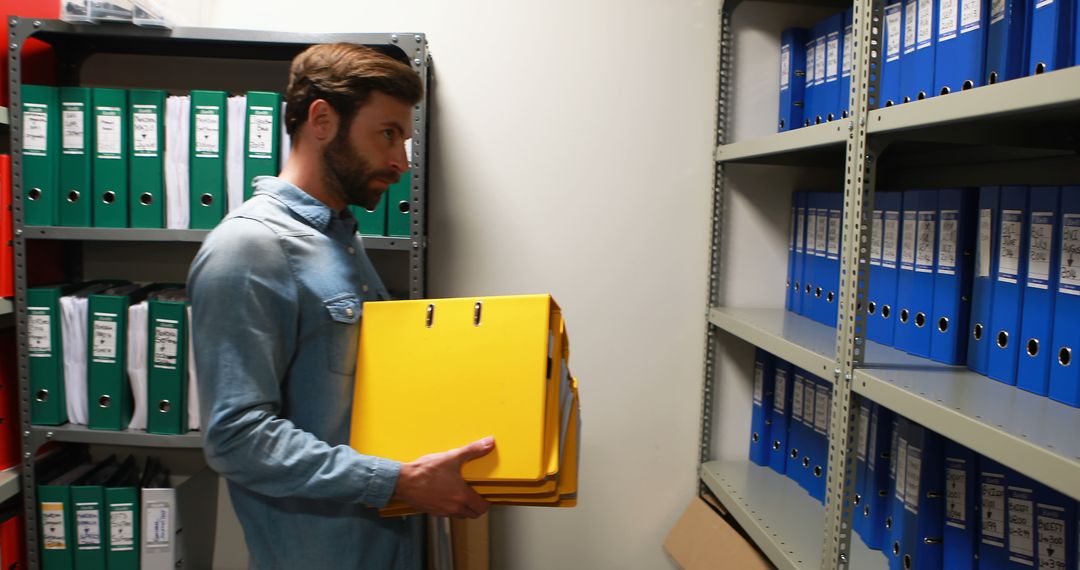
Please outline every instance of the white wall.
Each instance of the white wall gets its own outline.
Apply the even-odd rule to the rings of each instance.
[[[493,519],[493,565],[499,569],[662,568],[671,566],[661,548],[663,538],[695,491],[705,312],[717,57],[718,0],[582,0],[348,2],[343,0],[216,0],[198,23],[217,27],[336,32],[427,32],[436,72],[430,170],[430,293],[436,296],[551,292],[563,307],[572,343],[571,368],[581,381],[584,446],[579,507],[570,510],[496,509]]]

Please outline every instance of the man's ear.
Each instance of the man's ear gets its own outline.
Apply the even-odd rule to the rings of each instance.
[[[310,103],[308,114],[308,127],[316,141],[321,143],[333,140],[340,122],[340,117],[334,108],[325,99],[316,99]]]

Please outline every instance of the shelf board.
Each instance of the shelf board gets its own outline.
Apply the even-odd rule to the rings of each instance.
[[[831,381],[835,367],[835,330],[809,319],[780,309],[766,309],[715,307],[709,310],[709,323],[764,350],[824,379]]]
[[[747,461],[712,461],[701,465],[699,473],[702,480],[774,565],[783,570],[814,569],[819,568],[824,542],[824,507],[792,481],[768,468],[752,464]],[[879,570],[887,567],[887,560],[881,552],[869,549],[856,534],[851,539],[851,569],[870,569]]]
[[[987,136],[998,138],[1006,137],[1014,139],[1022,146],[1046,146],[1045,133],[1034,127],[1034,123],[1046,123],[1047,127],[1064,126],[1080,117],[1080,67],[1072,67],[1036,76],[1026,77],[951,94],[876,110],[869,112],[868,129],[869,135],[918,131],[921,140],[964,140],[977,143]]]
[[[21,488],[20,479],[20,466],[16,465],[0,471],[0,504],[19,494]]]
[[[1074,436],[1080,432],[1080,410],[990,379],[959,366],[944,365],[868,341],[864,366],[856,370],[853,380],[853,391],[965,446],[1075,498],[1080,498],[1080,440]],[[832,369],[835,332],[832,328],[780,309],[738,309],[719,307],[710,310],[710,323],[746,341],[811,372]]]
[[[1025,474],[1074,498],[1080,498],[1080,437],[1080,410],[990,379],[960,366],[943,365],[874,343],[867,343],[866,367],[856,370],[852,390],[890,409],[979,453]]]
[[[720,163],[746,163],[818,166],[831,164],[826,159],[832,158],[831,163],[838,167],[842,167],[850,120],[845,119],[828,123],[800,128],[784,132],[718,146],[715,153],[715,160]]]
[[[198,431],[190,432],[183,435],[167,435],[149,434],[141,430],[110,431],[90,429],[86,426],[68,424],[59,426],[31,426],[32,432],[47,441],[70,442],[109,445],[145,447],[178,448],[198,449],[202,447],[202,434]]]
[[[23,235],[28,239],[72,240],[79,241],[118,241],[141,242],[178,242],[201,243],[211,231],[209,230],[118,228],[24,226]],[[412,250],[412,243],[408,237],[361,236],[366,250]]]

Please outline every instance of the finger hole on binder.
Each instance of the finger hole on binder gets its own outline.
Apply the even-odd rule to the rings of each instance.
[[[409,213],[410,209],[410,205],[407,200],[403,200],[398,203],[398,208],[399,212],[405,214]]]
[[[203,193],[200,198],[200,202],[202,206],[209,206],[213,204],[214,200],[214,195],[207,193]]]
[[[823,291],[821,287],[817,287],[815,290],[815,297],[819,298],[823,297],[822,296]]]
[[[139,201],[141,205],[146,206],[152,205],[154,199],[152,194],[148,192],[145,192],[140,195]]]
[[[973,336],[976,341],[978,341],[982,339],[984,331],[984,326],[980,323],[976,323],[973,328]]]
[[[924,327],[926,323],[926,317],[924,313],[920,312],[915,315],[915,325],[920,328]]]
[[[1038,355],[1039,351],[1039,343],[1038,339],[1032,338],[1027,341],[1026,346],[1026,351],[1029,356],[1034,357]]]
[[[31,188],[27,194],[27,198],[32,201],[35,201],[41,198],[42,192],[41,188]]]
[[[997,338],[997,345],[1001,348],[1007,348],[1009,341],[1009,336],[1007,331],[999,331]]]
[[[876,313],[876,303],[872,301],[870,303],[869,301],[867,308],[868,314],[872,315]]]
[[[779,127],[782,131],[785,127],[785,123],[786,124],[784,120],[780,120],[779,123]]]
[[[66,200],[70,203],[75,203],[79,201],[81,194],[76,190],[72,190],[68,192]]]
[[[809,468],[811,461],[809,457],[804,457],[802,462],[804,468]]]
[[[917,96],[917,100],[922,100],[926,99],[927,96],[925,92],[924,91],[920,91]]]
[[[947,86],[943,86],[940,91],[940,95],[946,95],[950,93],[951,91],[949,87]]]
[[[971,89],[975,87],[974,82],[971,80],[965,80],[962,85],[962,90],[966,91]]]
[[[863,513],[864,517],[869,517],[871,513],[869,504],[863,507]]]
[[[904,570],[910,570],[912,566],[912,560],[910,555],[904,555],[903,560],[903,566]]]
[[[482,319],[482,302],[477,301],[474,306],[474,326],[480,326]]]
[[[46,389],[41,389],[36,392],[35,396],[35,400],[39,402],[44,402],[48,401],[49,397],[49,391]]]
[[[792,448],[790,452],[790,457],[793,459],[797,459],[799,454],[798,449],[796,448]]]
[[[830,292],[826,294],[826,299],[828,303],[830,303],[834,302],[834,298],[835,298],[834,292]]]
[[[760,439],[759,433],[755,432],[752,435],[752,441],[753,443],[757,443]]]
[[[113,204],[116,200],[116,193],[110,190],[103,193],[102,198],[103,203],[108,204]]]
[[[99,407],[104,408],[109,408],[111,405],[111,397],[108,395],[103,395],[99,397],[98,402]]]
[[[1062,347],[1059,351],[1059,364],[1063,366],[1069,366],[1071,362],[1071,348],[1067,347]]]
[[[167,400],[163,400],[159,402],[158,407],[159,412],[164,413],[168,413],[171,409],[171,402]]]
[[[899,555],[900,551],[900,547],[899,542],[895,541],[894,542],[892,546],[892,551],[894,555]],[[889,528],[890,525],[886,527]]]
[[[888,305],[883,305],[880,312],[882,318],[887,319],[890,317],[891,313],[891,307]]]
[[[1036,75],[1041,74],[1045,72],[1047,67],[1045,63],[1039,62],[1041,63],[1036,64],[1034,72]]]
[[[857,493],[856,493],[853,499],[853,506],[858,506],[861,504],[862,500],[861,495]]]
[[[813,470],[813,473],[815,477],[821,477],[823,473],[823,470],[821,466],[815,466]]]
[[[991,72],[988,76],[988,84],[993,84],[997,83],[998,79],[998,73],[996,72]]]
[[[944,333],[948,331],[949,325],[949,319],[946,317],[941,317],[938,322],[938,328],[940,332]]]
[[[779,450],[781,449],[782,443],[778,440],[774,440],[773,445],[773,450]]]
[[[909,317],[910,315],[908,309],[902,309],[900,313],[900,322],[905,324],[909,321]]]
[[[435,304],[428,304],[426,311],[426,327],[430,329],[433,325],[435,310]]]

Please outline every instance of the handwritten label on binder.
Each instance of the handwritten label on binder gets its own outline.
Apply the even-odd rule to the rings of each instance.
[[[992,0],[990,24],[993,24],[1004,19],[1006,6],[1006,0]]]
[[[195,106],[195,152],[197,158],[218,158],[220,153],[220,109],[215,106]]]
[[[830,82],[835,81],[838,74],[839,62],[839,50],[840,44],[839,33],[833,33],[828,36],[826,52],[826,80]]]
[[[940,2],[938,41],[941,42],[947,41],[956,37],[957,25],[957,0],[939,0]]]
[[[858,438],[859,446],[857,452],[857,457],[859,461],[865,462],[867,458],[867,441],[869,433],[870,408],[866,407],[860,407],[860,412],[858,428]]]
[[[100,528],[101,520],[99,503],[77,503],[75,506],[77,541],[77,546],[79,550],[96,550],[101,548],[101,535]]]
[[[840,247],[841,221],[841,212],[838,210],[830,210],[828,221],[828,238],[827,257],[830,259],[838,259]]]
[[[1039,564],[1040,568],[1055,569],[1066,569],[1066,549],[1065,534],[1066,526],[1062,518],[1065,513],[1055,516],[1048,516],[1056,513],[1040,514],[1051,510],[1061,510],[1047,505],[1039,505],[1040,513],[1037,519],[1037,536]]]
[[[1008,527],[1009,537],[1008,544],[1011,561],[1013,556],[1028,558],[1033,558],[1034,554],[1033,509],[1033,503],[1028,497],[1030,492],[1023,493],[1019,496],[1011,496],[1014,491],[1010,487],[1010,496],[1008,500]]]
[[[1003,485],[984,482],[982,486],[982,533],[984,541],[988,538],[995,539],[1003,542],[992,542],[999,546],[1003,546],[1005,527],[1005,490]]]
[[[873,265],[881,265],[881,252],[883,240],[884,223],[883,212],[876,209],[873,213],[871,231],[870,256],[870,263]]]
[[[901,265],[908,270],[913,269],[915,261],[916,249],[917,229],[918,223],[916,217],[916,212],[904,212],[902,240]]]
[[[886,7],[886,24],[887,44],[886,57],[889,62],[897,60],[900,56],[901,48],[901,27],[902,15],[901,8],[890,10]]]
[[[819,209],[817,217],[816,238],[816,254],[823,257],[827,255],[828,247],[828,226],[829,224],[828,211],[824,209]]]
[[[939,246],[938,251],[938,274],[954,275],[956,268],[958,240],[959,211],[955,210],[941,210]]]
[[[154,330],[154,368],[176,369],[177,364],[177,359],[179,335],[177,325],[175,321],[167,321],[159,320],[156,324]]]
[[[844,34],[841,70],[841,76],[846,77],[850,76],[852,65],[853,37],[853,27],[849,25],[844,28]],[[841,94],[843,103],[846,108],[848,99],[847,94]]]
[[[991,208],[980,209],[979,224],[979,239],[976,253],[977,259],[976,264],[978,277],[989,277],[990,275],[993,222],[993,216]]]
[[[774,383],[774,396],[773,409],[778,412],[783,413],[786,407],[785,396],[786,398],[787,384],[787,370],[777,369],[776,371]]]
[[[830,414],[830,395],[829,388],[824,386],[819,386],[816,391],[816,400],[814,420],[814,427],[817,432],[821,434],[827,434]]]
[[[792,419],[801,419],[803,411],[803,381],[801,377],[796,376],[794,381],[792,403]]]
[[[763,401],[763,380],[764,371],[762,362],[755,362],[754,376],[753,399],[754,403],[760,405]]]
[[[906,439],[900,437],[897,442],[896,464],[895,475],[895,490],[894,495],[896,499],[902,502],[904,498],[906,487],[907,466],[908,456],[908,447]]]
[[[999,270],[998,280],[1002,282],[1017,283],[1019,268],[1022,231],[1023,212],[1016,210],[1004,210],[1002,216],[999,257]]]
[[[65,525],[64,503],[60,502],[40,502],[42,520],[43,546],[45,550],[63,550],[67,548]]]
[[[1050,259],[1053,237],[1054,212],[1032,212],[1031,217],[1029,245],[1029,259],[1027,285],[1028,287],[1046,290],[1049,284],[1050,270]]]
[[[795,248],[798,253],[803,253],[805,249],[805,237],[806,217],[803,210],[799,208],[796,224]]]
[[[916,271],[927,273],[932,272],[934,268],[934,254],[936,239],[935,233],[936,227],[934,218],[936,212],[924,212],[920,211],[918,214],[918,237],[916,255]]]
[[[910,444],[907,448],[907,456],[905,482],[904,506],[906,510],[916,515],[918,514],[920,495],[920,486],[922,450]]]
[[[885,214],[882,258],[883,266],[889,268],[895,268],[897,259],[897,250],[899,237],[900,215],[899,211],[886,211]]]
[[[946,470],[946,507],[945,512],[946,524],[961,529],[966,529],[966,480],[967,474],[962,460],[954,459],[948,459],[950,465]]]
[[[158,138],[158,107],[151,105],[134,105],[136,110],[133,114],[132,124],[133,128],[133,137],[132,146],[134,155],[142,157],[156,157],[159,151]]]
[[[47,151],[48,139],[48,107],[44,105],[26,103],[23,110],[23,152],[32,156],[44,156]]]
[[[28,319],[28,346],[31,357],[36,356],[47,356],[52,353],[51,340],[51,317],[47,309],[35,308],[30,308]]]
[[[117,337],[118,325],[116,321],[116,315],[96,315],[93,321],[92,348],[92,358],[94,362],[101,362],[108,363],[115,362],[117,355]]]
[[[249,114],[248,135],[248,155],[252,158],[271,158],[275,142],[273,135],[273,129],[275,108],[250,106],[248,110]]]
[[[788,88],[790,84],[789,78],[791,61],[791,57],[790,46],[784,44],[781,49],[780,83],[780,89],[784,90]]]
[[[815,71],[814,76],[817,84],[821,84],[825,82],[827,52],[826,43],[822,37],[821,41],[816,42],[815,57],[814,63]]]
[[[1080,214],[1066,214],[1062,222],[1063,226],[1062,237],[1062,248],[1060,264],[1061,268],[1059,287],[1059,292],[1072,295],[1080,295]]]
[[[97,154],[99,158],[105,158],[116,159],[122,156],[122,133],[123,125],[121,113],[121,109],[117,107],[96,107],[96,130]]]
[[[931,46],[932,40],[933,0],[919,0],[918,9],[918,28],[917,32],[918,36],[918,49],[921,50]]]
[[[867,453],[868,457],[867,467],[869,471],[874,472],[877,459],[877,442],[878,424],[877,420],[879,416],[872,414],[871,416],[872,422],[869,429],[869,440]]]
[[[171,544],[172,533],[170,527],[170,503],[161,501],[146,502],[145,514],[146,522],[145,529],[146,533],[145,540],[145,547],[149,549],[168,549]]]
[[[85,152],[85,109],[82,103],[74,102],[62,103],[62,153],[67,154],[80,155]]]
[[[961,34],[963,34],[980,28],[982,0],[962,0],[961,11]]]
[[[134,534],[134,527],[135,523],[133,505],[129,503],[123,504],[114,504],[110,513],[110,538],[109,549],[115,551],[129,551],[134,550],[135,543]]]
[[[904,24],[905,24],[903,52],[906,54],[913,52],[916,48],[918,4],[918,0],[908,0],[905,5]]]

